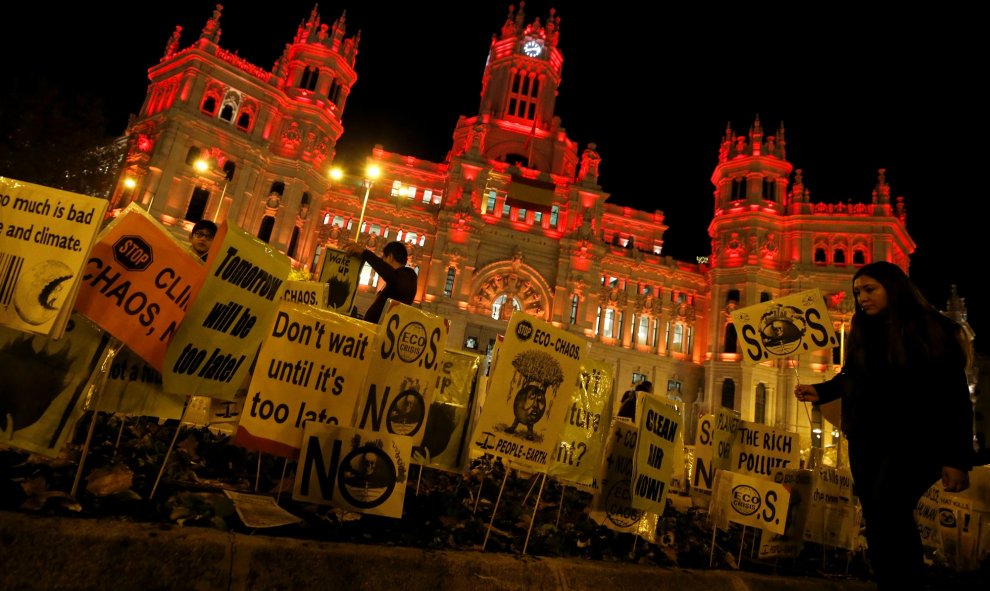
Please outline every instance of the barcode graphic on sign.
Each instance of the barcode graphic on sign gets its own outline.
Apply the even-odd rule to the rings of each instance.
[[[6,253],[0,252],[0,304],[4,307],[8,307],[11,301],[16,284],[24,263],[23,257],[18,256]]]

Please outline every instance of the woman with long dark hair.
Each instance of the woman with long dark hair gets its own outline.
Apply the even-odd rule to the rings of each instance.
[[[846,345],[845,365],[836,377],[816,385],[800,384],[794,390],[798,400],[817,404],[842,399],[841,426],[849,442],[849,459],[856,493],[862,505],[871,565],[880,590],[922,589],[924,582],[923,550],[913,512],[922,494],[940,479],[945,491],[958,492],[968,489],[973,457],[973,415],[966,374],[971,355],[970,343],[961,326],[932,307],[899,266],[883,261],[862,266],[853,277],[855,311]]]

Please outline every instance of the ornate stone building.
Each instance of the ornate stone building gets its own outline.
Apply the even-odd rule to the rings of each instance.
[[[664,214],[613,205],[599,184],[600,155],[593,143],[580,149],[554,112],[561,75],[560,17],[530,20],[512,10],[491,44],[477,113],[458,119],[449,153],[442,162],[429,162],[376,147],[367,159],[382,168],[381,178],[332,181],[326,176],[343,130],[343,114],[356,74],[357,36],[347,37],[344,16],[325,26],[315,9],[269,71],[249,63],[220,46],[220,6],[195,40],[181,48],[179,28],[168,42],[162,60],[150,68],[148,93],[140,112],[128,125],[129,153],[113,202],[114,209],[136,200],[181,235],[200,217],[233,222],[291,257],[299,268],[313,270],[325,245],[334,246],[354,236],[378,253],[389,240],[405,241],[420,278],[417,305],[451,319],[450,348],[488,353],[513,310],[523,310],[593,341],[593,354],[614,366],[618,395],[634,380],[651,379],[657,392],[684,402],[689,442],[697,413],[723,405],[739,410],[743,418],[811,434],[811,425],[826,433],[815,445],[830,445],[829,428],[796,404],[791,394],[795,381],[816,382],[837,369],[838,351],[826,350],[754,366],[742,364],[729,311],[817,286],[826,297],[837,334],[842,334],[852,311],[849,280],[856,266],[883,259],[907,267],[914,244],[906,230],[903,203],[893,202],[882,169],[869,203],[814,204],[798,170],[787,161],[784,126],[767,135],[758,119],[744,134],[727,127],[712,176],[714,195],[710,258],[704,261],[678,261],[664,255]],[[358,308],[367,308],[378,280],[366,265]],[[201,174],[193,165],[204,156],[213,170]]]

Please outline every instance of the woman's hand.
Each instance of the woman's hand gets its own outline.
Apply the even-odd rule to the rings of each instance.
[[[798,384],[795,388],[794,392],[795,396],[799,401],[816,403],[819,399],[819,395],[813,385],[802,384]]]
[[[365,247],[359,244],[355,241],[349,241],[343,246],[343,250],[347,251],[351,256],[357,257],[361,257],[365,249]]]
[[[962,492],[969,488],[969,477],[968,472],[949,466],[942,467],[942,474],[941,478],[944,490],[947,492]]]

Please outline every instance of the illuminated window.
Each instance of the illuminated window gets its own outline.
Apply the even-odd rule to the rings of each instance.
[[[408,243],[416,243],[417,239],[417,234],[413,232],[406,232],[404,240],[403,238],[403,242]]]
[[[575,324],[577,321],[579,299],[578,295],[574,294],[571,299],[571,303],[569,320],[570,324]]]
[[[539,225],[543,224],[542,223],[543,216],[543,212],[539,211],[535,211],[534,214],[534,224]]]
[[[554,228],[557,226],[559,214],[559,207],[555,205],[551,207],[550,220],[549,225]]]
[[[675,352],[684,352],[684,324],[676,323],[673,328],[673,336],[671,344],[671,350]]]
[[[488,195],[488,199],[486,200],[482,210],[482,214],[493,212],[495,208],[496,202],[496,193],[494,190],[490,190]]]
[[[639,344],[648,344],[649,334],[650,317],[644,315],[639,317],[638,322],[636,341]]]
[[[431,203],[432,199],[432,191],[429,189],[425,189],[423,193],[422,203],[428,204]]]
[[[344,219],[343,217],[338,215],[333,217],[332,225],[340,227],[344,227]]]
[[[503,203],[502,216],[507,218],[510,216],[511,210],[511,206],[507,203]]]
[[[369,232],[372,235],[376,235],[380,236],[381,234],[381,226],[378,224],[371,224]]]
[[[526,220],[527,214],[527,210],[524,208],[520,208],[517,212],[517,220],[523,222],[527,221]]]
[[[605,310],[605,314],[603,326],[603,337],[613,338],[613,334],[615,318],[615,310],[609,308]]]
[[[362,267],[359,277],[359,284],[377,287],[379,277],[368,264],[365,263]]]

